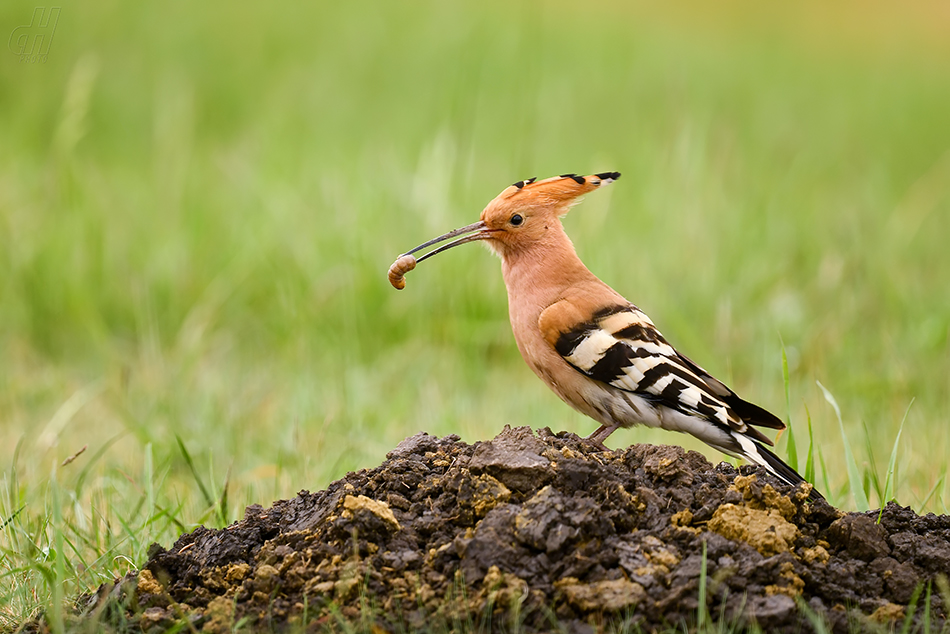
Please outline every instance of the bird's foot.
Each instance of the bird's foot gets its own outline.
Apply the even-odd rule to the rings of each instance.
[[[619,427],[615,425],[611,426],[603,425],[585,439],[600,451],[607,452],[613,451],[605,445],[603,441],[614,431]]]
[[[608,447],[600,440],[588,437],[583,439],[597,449],[602,452],[611,452],[612,450]]]

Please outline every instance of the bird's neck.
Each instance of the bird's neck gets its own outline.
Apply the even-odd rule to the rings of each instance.
[[[536,319],[542,310],[559,299],[567,288],[579,284],[599,281],[586,267],[577,255],[572,243],[561,227],[549,231],[545,239],[528,245],[524,248],[507,252],[502,255],[504,280],[507,288],[511,315],[513,322],[518,316],[515,311],[526,313],[519,316],[528,320]]]

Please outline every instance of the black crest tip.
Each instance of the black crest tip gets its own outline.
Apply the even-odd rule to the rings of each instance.
[[[602,173],[599,173],[595,175],[602,180],[615,180],[619,179],[621,175],[620,172],[606,172]]]
[[[570,178],[578,184],[582,185],[586,183],[585,178],[574,173],[568,173],[559,175],[560,178]]]
[[[537,177],[532,177],[532,178],[519,181],[512,184],[514,186],[518,188],[518,189],[522,189],[525,185],[535,182]]]

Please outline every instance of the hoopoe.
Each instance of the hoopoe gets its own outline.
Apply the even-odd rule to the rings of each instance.
[[[529,367],[568,405],[602,424],[588,439],[606,451],[603,441],[618,428],[640,424],[693,435],[718,450],[762,466],[787,484],[798,485],[804,478],[767,448],[774,443],[756,427],[783,430],[784,422],[766,410],[744,400],[668,343],[647,315],[589,271],[578,256],[560,221],[580,196],[618,180],[618,171],[582,176],[571,173],[539,181],[534,178],[520,181],[505,189],[483,209],[479,221],[428,241],[396,259],[389,271],[389,280],[397,290],[405,287],[404,275],[422,261],[457,245],[483,240],[500,257],[508,296],[510,321],[519,351]],[[412,254],[452,238],[457,238],[417,258]]]

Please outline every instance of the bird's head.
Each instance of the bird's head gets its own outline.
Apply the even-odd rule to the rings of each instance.
[[[497,253],[502,256],[520,249],[525,249],[545,240],[553,228],[560,228],[559,218],[567,213],[571,206],[579,202],[580,196],[612,182],[621,176],[617,171],[585,176],[567,174],[539,181],[532,179],[520,181],[508,187],[486,206],[481,215],[481,222],[486,227],[482,230],[488,245]]]
[[[580,196],[620,178],[620,172],[606,172],[587,176],[567,174],[538,181],[534,178],[516,182],[504,190],[485,207],[478,222],[460,228],[428,241],[401,256],[390,269],[390,282],[397,288],[404,288],[404,274],[414,268],[416,263],[456,246],[470,242],[483,240],[502,257],[544,241],[555,231],[561,232],[559,217],[567,213]],[[457,238],[417,258],[411,254],[452,238]]]

